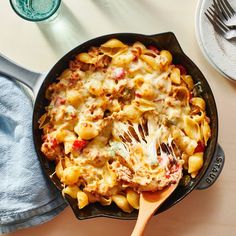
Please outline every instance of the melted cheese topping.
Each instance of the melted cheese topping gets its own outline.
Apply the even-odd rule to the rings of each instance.
[[[200,97],[192,99],[193,80],[190,75],[181,74],[179,68],[172,63],[171,52],[149,49],[139,42],[130,45],[126,45],[116,39],[97,48],[93,48],[87,53],[81,53],[70,64],[69,68],[60,75],[57,83],[51,84],[46,92],[50,103],[39,122],[44,134],[41,150],[48,158],[57,162],[56,174],[65,186],[76,186],[77,191],[83,191],[88,197],[90,202],[97,201],[104,202],[104,198],[108,199],[115,195],[126,195],[126,190],[132,188],[135,192],[146,191],[155,191],[169,185],[178,179],[178,171],[184,163],[184,168],[188,170],[188,158],[198,152],[203,152],[205,148],[199,149],[199,145],[204,147],[210,136],[209,118],[206,117],[204,100]],[[196,168],[192,167],[196,158],[191,158],[191,174],[194,178],[201,167],[198,162]]]

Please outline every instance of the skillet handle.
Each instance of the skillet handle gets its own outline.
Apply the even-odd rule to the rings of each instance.
[[[160,45],[161,48],[170,50],[172,53],[177,54],[184,54],[184,53],[174,33],[172,32],[167,32],[158,34],[148,36],[159,43],[157,44]]]
[[[6,57],[1,54],[0,55],[0,74],[7,76],[9,79],[13,79],[23,83],[24,84],[31,89],[34,94],[34,96],[36,95],[39,88],[42,82],[43,76],[43,74],[31,71],[22,67],[19,65],[18,65]]]
[[[212,185],[213,185],[219,176],[223,168],[225,160],[225,155],[223,150],[219,144],[218,143],[216,150],[211,164],[209,168],[206,172],[202,179],[198,185],[196,189],[201,190],[208,188]]]

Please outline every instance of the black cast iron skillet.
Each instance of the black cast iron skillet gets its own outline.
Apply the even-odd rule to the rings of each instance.
[[[170,51],[173,56],[173,63],[182,65],[186,68],[188,73],[192,76],[199,92],[206,102],[206,111],[211,120],[211,126],[212,136],[210,139],[204,155],[204,165],[197,177],[191,180],[187,186],[179,186],[176,190],[159,209],[157,213],[163,212],[181,200],[190,193],[193,189],[203,189],[207,188],[213,184],[219,175],[223,167],[224,161],[224,153],[221,147],[217,144],[218,132],[218,121],[217,110],[213,94],[204,76],[198,68],[183,52],[174,34],[170,32],[148,36],[147,35],[128,33],[120,33],[102,36],[88,41],[80,45],[69,52],[58,61],[46,75],[44,75],[30,71],[19,66],[2,56],[0,56],[0,73],[22,82],[32,90],[34,95],[33,130],[33,135],[35,147],[38,157],[46,174],[60,191],[62,187],[57,177],[53,174],[55,165],[46,158],[40,150],[42,142],[41,137],[42,132],[38,129],[38,120],[45,111],[43,107],[47,106],[48,102],[45,98],[45,93],[48,86],[55,81],[62,71],[68,68],[69,63],[78,53],[87,51],[92,46],[99,46],[103,43],[112,38],[116,38],[128,44],[132,44],[136,41],[140,41],[147,46],[151,45],[155,46],[159,49],[165,49]],[[66,198],[78,219],[85,219],[100,216],[122,219],[135,219],[137,216],[137,210],[130,214],[122,211],[114,205],[104,207],[99,204],[90,204],[80,211],[77,207],[77,202],[68,196]]]

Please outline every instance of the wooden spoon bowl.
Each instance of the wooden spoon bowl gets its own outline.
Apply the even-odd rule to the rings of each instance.
[[[171,186],[166,187],[162,190],[154,192],[147,192],[143,191],[141,194],[140,199],[140,207],[138,216],[136,224],[131,236],[143,236],[145,228],[148,222],[154,214],[156,211],[161,205],[174,191],[177,187],[182,176],[182,168],[179,168],[179,174],[178,179],[175,184],[169,185]]]

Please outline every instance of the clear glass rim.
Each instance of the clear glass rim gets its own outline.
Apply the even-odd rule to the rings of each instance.
[[[50,16],[44,17],[40,19],[32,19],[25,16],[19,13],[13,3],[14,0],[9,0],[10,4],[12,8],[18,16],[19,16],[24,19],[28,21],[37,22],[43,21],[46,20],[52,16],[58,9],[61,3],[61,0],[58,0],[57,4],[53,11],[51,12]]]

